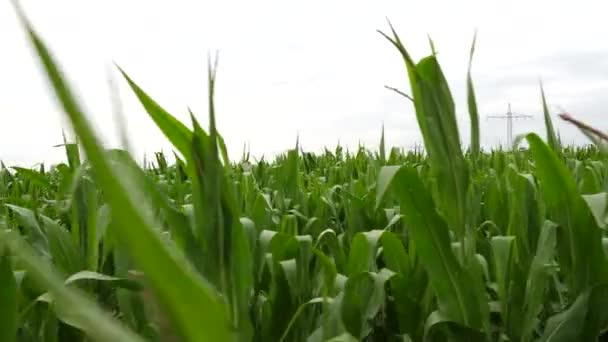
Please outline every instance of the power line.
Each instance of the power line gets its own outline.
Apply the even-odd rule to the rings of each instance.
[[[506,119],[507,139],[507,144],[510,149],[513,143],[513,119],[528,118],[533,118],[533,115],[513,113],[511,109],[511,105],[509,102],[508,106],[508,110],[506,114],[502,115],[492,115],[485,117],[488,119]]]

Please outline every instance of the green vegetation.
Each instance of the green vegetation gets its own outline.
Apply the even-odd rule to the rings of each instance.
[[[176,148],[174,165],[160,152],[142,167],[125,151],[104,149],[46,48],[18,8],[20,17],[53,89],[77,135],[78,143],[64,143],[67,162],[52,167],[31,169],[4,166],[0,170],[0,341],[15,341],[453,341],[596,341],[608,327],[608,283],[606,221],[608,158],[599,147],[561,147],[543,97],[548,144],[532,133],[524,137],[529,147],[485,152],[480,149],[476,100],[469,66],[467,86],[472,128],[470,148],[463,153],[451,93],[434,54],[414,63],[394,31],[387,37],[403,57],[426,152],[385,149],[383,132],[378,153],[361,148],[351,153],[339,147],[319,155],[308,153],[298,146],[272,161],[253,161],[246,152],[238,163],[230,162],[223,139],[216,128],[213,98],[216,67],[209,64],[209,128],[205,131],[192,113],[191,129],[165,111],[121,69],[122,74],[154,122]]]

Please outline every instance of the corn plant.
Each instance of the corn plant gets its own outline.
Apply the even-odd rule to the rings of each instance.
[[[473,41],[467,75],[467,101],[472,133],[467,150],[461,140],[452,95],[431,42],[432,54],[416,62],[391,25],[389,34],[381,33],[402,56],[425,149],[386,148],[383,126],[377,152],[360,146],[353,152],[338,145],[319,154],[309,153],[300,144],[271,160],[253,158],[245,148],[240,160],[231,159],[215,121],[214,99],[217,64],[208,62],[208,119],[206,130],[191,110],[188,124],[179,121],[146,93],[124,69],[116,67],[152,120],[175,148],[171,156],[160,152],[140,164],[124,149],[105,149],[50,52],[17,4],[15,8],[49,82],[78,140],[56,146],[65,150],[66,161],[57,165],[28,167],[0,164],[0,341],[590,341],[605,339],[608,326],[607,215],[608,164],[604,145],[563,146],[554,129],[542,86],[540,103],[545,115],[547,143],[533,132],[519,138],[513,147],[485,151],[480,147],[477,103],[472,78]]]

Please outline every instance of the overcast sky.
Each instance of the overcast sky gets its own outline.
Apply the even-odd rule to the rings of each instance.
[[[55,55],[109,147],[118,142],[107,82],[108,69],[113,60],[123,67],[141,87],[181,121],[188,122],[187,107],[191,107],[202,123],[207,121],[206,80],[207,53],[218,50],[220,57],[216,93],[217,120],[233,158],[239,156],[246,142],[254,155],[271,155],[293,146],[298,133],[305,150],[316,150],[339,142],[353,149],[360,142],[376,149],[384,122],[388,145],[407,147],[422,142],[411,103],[384,88],[385,84],[410,92],[403,63],[396,50],[375,31],[388,29],[385,18],[390,18],[415,60],[430,53],[426,35],[432,36],[455,99],[463,143],[469,139],[465,86],[468,52],[475,28],[479,32],[473,72],[481,118],[482,144],[491,147],[506,141],[505,121],[485,120],[486,115],[505,113],[510,101],[514,112],[532,114],[534,119],[515,121],[514,133],[535,131],[545,136],[538,79],[543,79],[548,100],[556,113],[560,105],[579,118],[603,129],[608,129],[608,27],[603,2],[567,1],[315,1],[296,2],[280,1],[103,1],[23,0],[24,9]],[[62,116],[8,0],[0,1],[0,160],[22,164],[63,160],[63,150],[51,146],[61,143]],[[116,75],[127,120],[129,137],[137,156],[171,148],[121,78]],[[555,125],[566,143],[586,143],[585,137],[554,116]]]

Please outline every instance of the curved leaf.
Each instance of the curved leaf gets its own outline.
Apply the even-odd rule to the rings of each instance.
[[[143,286],[135,280],[117,277],[107,275],[95,272],[85,270],[77,273],[73,274],[64,281],[66,285],[73,283],[82,281],[91,280],[106,282],[111,283],[116,286],[119,287],[137,291],[142,290]]]
[[[600,333],[600,329],[605,328],[600,323],[606,324],[606,313],[608,313],[605,306],[607,300],[593,301],[594,300],[605,298],[608,294],[608,285],[603,284],[594,287],[584,291],[579,295],[568,309],[551,317],[547,321],[547,325],[543,334],[539,342],[596,341]],[[601,311],[602,317],[597,316]],[[603,322],[599,321],[603,318]]]
[[[149,95],[130,78],[124,70],[117,65],[117,67],[149,115],[171,143],[177,148],[184,158],[189,159],[191,155],[191,151],[192,131],[189,129],[152,99]]]
[[[536,175],[541,181],[545,200],[551,215],[551,219],[560,226],[557,242],[559,254],[560,267],[567,281],[573,296],[578,296],[589,286],[608,279],[608,266],[601,245],[601,233],[591,211],[577,190],[576,184],[565,165],[561,162],[553,151],[535,134],[528,134],[527,139],[534,159],[536,163]]]
[[[487,318],[482,316],[482,305],[487,305],[485,298],[485,293],[479,293],[475,291],[476,286],[471,286],[474,278],[458,262],[452,251],[448,228],[445,223],[437,213],[432,199],[419,177],[417,171],[410,167],[402,167],[394,176],[390,185],[394,194],[398,197],[405,220],[408,225],[411,238],[416,247],[416,252],[429,275],[430,280],[438,299],[440,310],[443,316],[450,320],[480,331],[487,329],[489,325]]]
[[[352,335],[357,337],[360,341],[370,333],[371,327],[368,322],[374,318],[385,301],[384,283],[395,273],[384,270],[378,274],[371,272],[363,272],[352,276],[347,280],[342,301],[341,314],[343,323],[347,331]]]
[[[369,271],[374,272],[378,269],[375,262],[376,258],[377,244],[380,239],[385,232],[382,230],[373,230],[368,232],[361,232],[356,234],[353,239],[351,244],[346,271],[346,275],[350,277],[350,276],[361,272],[365,272]]]
[[[0,248],[8,246],[14,255],[18,257],[22,265],[39,283],[47,288],[55,300],[59,302],[62,308],[69,310],[70,320],[97,341],[144,341],[141,338],[126,328],[107,313],[103,311],[81,291],[76,289],[68,289],[64,284],[60,276],[54,271],[49,263],[39,257],[19,235],[11,231],[0,232]]]
[[[142,203],[146,203],[139,189],[132,186],[133,180],[124,179],[114,170],[94,132],[91,124],[82,111],[45,45],[34,31],[22,12],[18,9],[18,14],[58,99],[81,142],[91,164],[95,168],[97,180],[104,192],[111,207],[113,216],[119,229],[114,230],[120,242],[129,246],[129,252],[145,274],[158,298],[182,338],[189,341],[226,340],[229,335],[225,305],[219,301],[216,293],[194,270],[181,253],[167,245],[156,228],[156,224]]]
[[[556,244],[556,225],[549,221],[546,221],[539,236],[537,249],[528,273],[524,303],[524,315],[522,333],[523,338],[530,338],[536,325],[536,319],[541,311],[547,295],[551,274],[547,271],[548,265],[554,256]]]
[[[442,332],[444,336],[449,336],[449,341],[460,341],[464,342],[473,341],[486,341],[487,337],[481,332],[462,325],[459,323],[451,320],[443,315],[438,310],[430,314],[425,323],[425,334],[424,341],[433,341],[440,340],[438,337]]]
[[[388,269],[400,274],[407,275],[410,271],[411,265],[410,267],[409,258],[404,247],[395,234],[385,231],[381,238],[382,250],[382,255]]]

